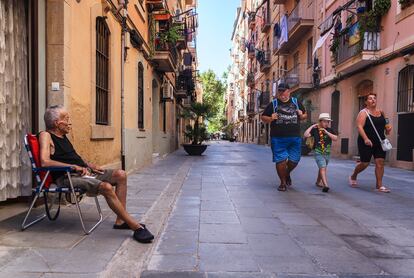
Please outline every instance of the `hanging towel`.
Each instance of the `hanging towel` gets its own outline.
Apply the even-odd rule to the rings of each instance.
[[[288,20],[286,15],[284,15],[281,20],[280,27],[281,31],[280,33],[279,44],[279,48],[280,48],[282,44],[288,41]]]

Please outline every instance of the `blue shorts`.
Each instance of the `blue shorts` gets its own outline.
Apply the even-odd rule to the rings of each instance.
[[[301,151],[302,139],[299,137],[271,137],[271,147],[273,155],[273,162],[278,163],[283,161],[288,160],[295,163],[299,163],[301,156]]]
[[[324,154],[316,153],[316,151],[314,155],[315,159],[315,160],[319,169],[324,168],[326,168],[329,162],[330,156],[329,154]]]

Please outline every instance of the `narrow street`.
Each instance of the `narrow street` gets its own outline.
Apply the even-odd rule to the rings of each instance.
[[[105,209],[106,221],[88,237],[82,235],[76,212],[73,207],[64,207],[61,218],[55,222],[44,221],[22,233],[19,229],[23,213],[0,222],[0,277],[140,277],[173,277],[296,277],[300,274],[310,277],[413,277],[414,269],[414,172],[390,168],[386,169],[385,182],[392,190],[392,194],[381,194],[374,191],[373,168],[360,176],[360,188],[354,189],[347,186],[347,176],[355,163],[351,161],[332,160],[329,170],[332,191],[328,194],[321,193],[314,185],[316,167],[312,157],[304,157],[293,176],[294,185],[287,193],[281,193],[276,190],[277,183],[268,148],[262,146],[222,142],[213,142],[203,157],[188,157],[180,150],[159,161],[152,166],[129,176],[128,210],[144,222],[158,235],[156,241],[150,245],[138,244],[129,237],[129,232],[110,229],[115,216]],[[95,219],[94,211],[87,209],[86,218]],[[84,200],[83,206],[88,208],[90,200]]]

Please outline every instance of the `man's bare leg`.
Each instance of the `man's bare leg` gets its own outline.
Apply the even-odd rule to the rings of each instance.
[[[113,178],[114,178],[116,182],[115,193],[125,210],[126,210],[127,187],[127,176],[124,170],[117,170],[113,172]],[[118,215],[114,224],[119,225],[123,223],[123,221]]]
[[[280,191],[284,191],[286,190],[286,186],[287,168],[287,162],[285,161],[281,161],[283,162],[276,163],[276,170],[280,180],[280,185],[278,189]]]
[[[121,202],[118,198],[116,193],[113,190],[112,185],[106,182],[102,182],[99,186],[99,191],[105,198],[109,206],[112,210],[117,216],[121,221],[121,223],[124,222],[133,230],[138,230],[141,226],[126,210]]]
[[[298,164],[299,163],[295,163],[289,160],[287,162],[287,171],[286,182],[288,186],[291,186],[292,185],[292,181],[290,175],[291,172],[295,169]]]

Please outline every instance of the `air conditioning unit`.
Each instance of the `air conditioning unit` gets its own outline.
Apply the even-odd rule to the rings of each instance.
[[[166,79],[163,83],[162,92],[162,97],[164,101],[172,101],[173,99],[173,94],[174,88],[171,83],[167,80]]]

